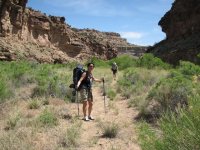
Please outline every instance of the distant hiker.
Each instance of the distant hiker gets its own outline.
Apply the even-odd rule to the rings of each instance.
[[[118,71],[118,67],[115,61],[114,63],[113,61],[111,69],[113,73],[113,75],[114,81],[116,79],[116,75]]]
[[[104,78],[100,79],[102,80],[94,78],[93,74],[92,73],[92,72],[94,68],[94,64],[92,63],[88,63],[87,66],[87,71],[84,72],[81,77],[80,80],[79,80],[76,88],[77,90],[80,89],[80,96],[83,103],[83,111],[84,119],[85,121],[94,120],[94,119],[91,115],[93,104],[93,100],[92,87],[92,83],[93,81],[100,82],[104,81]],[[88,111],[88,116],[87,113],[87,109]]]

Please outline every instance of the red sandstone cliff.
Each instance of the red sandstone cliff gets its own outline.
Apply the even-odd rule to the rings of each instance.
[[[95,56],[104,59],[110,59],[117,56],[117,44],[129,45],[125,40],[121,38],[119,34],[115,33],[104,32],[100,32],[95,30],[83,30],[71,28],[68,24],[65,23],[65,18],[63,17],[48,16],[38,11],[28,8],[26,8],[27,0],[0,0],[0,60],[8,60],[25,59],[36,60],[40,62],[57,62],[61,63],[73,59],[80,60]]]
[[[187,60],[195,62],[199,62],[199,58],[197,58],[197,56],[200,52],[200,1],[198,0],[175,0],[170,11],[168,11],[160,21],[159,24],[162,28],[162,31],[166,33],[166,39],[155,45],[155,46],[148,50],[148,51],[153,53],[157,56],[160,57],[166,61],[170,63],[177,64],[179,60]]]

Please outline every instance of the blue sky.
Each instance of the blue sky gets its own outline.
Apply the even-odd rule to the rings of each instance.
[[[171,7],[174,0],[29,0],[28,6],[40,11],[49,15],[62,16],[66,17],[66,23],[76,28],[86,28],[95,29],[100,31],[115,32],[119,33],[122,37],[127,39],[127,41],[133,44],[142,45],[152,45],[157,42],[165,38],[165,34],[161,30],[161,29],[158,25],[158,23],[161,18]]]

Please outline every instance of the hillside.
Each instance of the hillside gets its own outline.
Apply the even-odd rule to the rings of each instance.
[[[66,62],[70,60],[81,60],[89,58],[95,56],[102,59],[110,59],[116,57],[118,53],[118,46],[129,46],[130,44],[117,33],[109,32],[101,32],[96,30],[90,29],[80,29],[72,28],[66,21],[65,17],[48,16],[42,12],[34,10],[30,8],[26,8],[27,0],[1,0],[0,5],[1,10],[0,15],[0,60],[13,60],[22,59],[35,60],[39,62],[57,63],[61,63]]]
[[[166,33],[166,39],[160,42],[153,47],[148,50],[148,52],[150,52],[170,63],[177,64],[179,60],[188,60],[194,62],[199,63],[199,58],[198,60],[197,56],[200,52],[200,5],[199,0],[175,0],[170,11],[167,12],[161,19],[159,23],[159,24],[162,28],[162,31]]]

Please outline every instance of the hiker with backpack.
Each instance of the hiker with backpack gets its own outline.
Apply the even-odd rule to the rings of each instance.
[[[113,73],[113,77],[115,81],[116,79],[116,75],[118,71],[118,67],[115,61],[114,63],[113,61],[111,69]]]
[[[92,87],[92,83],[93,81],[100,82],[104,82],[104,78],[103,77],[100,81],[100,79],[96,79],[93,75],[92,73],[94,68],[94,64],[92,63],[88,63],[87,66],[87,71],[84,71],[81,76],[77,84],[76,89],[76,90],[80,90],[80,94],[81,100],[83,103],[83,111],[84,119],[85,121],[94,120],[94,119],[91,115],[93,104],[93,100]]]

